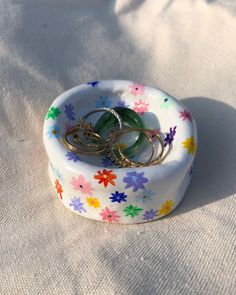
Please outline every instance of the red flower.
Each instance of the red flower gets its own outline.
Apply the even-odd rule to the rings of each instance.
[[[61,185],[57,179],[55,181],[55,188],[57,192],[57,193],[59,196],[62,201],[62,196],[63,190]]]
[[[95,175],[94,178],[100,181],[98,181],[99,184],[103,183],[105,188],[106,186],[107,188],[108,183],[113,184],[111,185],[115,186],[114,178],[115,179],[117,178],[115,174],[111,173],[113,172],[113,170],[109,170],[103,169],[103,171],[97,171],[98,173],[98,175]]]

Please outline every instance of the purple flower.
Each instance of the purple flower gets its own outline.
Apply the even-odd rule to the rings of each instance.
[[[103,168],[104,166],[105,168],[113,166],[113,163],[111,159],[106,157],[107,158],[103,158],[102,161]]]
[[[133,192],[135,192],[139,189],[145,189],[144,183],[147,183],[148,181],[148,179],[144,177],[144,172],[137,173],[136,171],[132,172],[127,172],[127,176],[123,178],[123,180],[126,184],[125,188],[127,189],[128,188],[133,187]]]
[[[90,86],[94,87],[98,85],[98,83],[101,83],[98,81],[90,81],[92,82],[87,82],[87,85],[92,85]]]
[[[65,111],[64,111],[66,115],[69,120],[70,121],[74,121],[75,119],[75,114],[73,110],[75,108],[71,105],[73,104],[65,104]]]
[[[68,160],[72,160],[74,162],[81,161],[80,157],[75,153],[68,151],[66,155],[66,158],[67,156]]]
[[[143,220],[151,220],[155,218],[156,216],[157,218],[157,210],[151,209],[152,210],[147,211],[149,210],[145,211],[145,213],[143,215]]]
[[[81,202],[80,198],[73,197],[75,198],[71,199],[71,203],[69,204],[75,211],[79,211],[80,213],[85,212],[86,212],[85,208],[83,206],[85,205]]]
[[[117,190],[116,192],[111,194],[112,196],[110,197],[111,201],[112,202],[116,202],[121,203],[122,201],[124,202],[128,201],[126,200],[127,196],[128,195],[124,195],[126,194],[122,192],[123,193],[119,193]]]
[[[123,101],[118,101],[117,106],[118,107],[127,107],[125,108],[129,107],[128,103],[127,105],[126,102],[122,100]]]
[[[100,96],[99,99],[95,100],[95,107],[98,108],[110,108],[112,106],[112,102],[109,100],[108,96]]]
[[[165,147],[168,143],[169,145],[173,142],[174,138],[175,134],[176,134],[176,130],[177,126],[173,127],[173,128],[171,127],[170,129],[168,134],[167,132],[165,139],[164,138]]]

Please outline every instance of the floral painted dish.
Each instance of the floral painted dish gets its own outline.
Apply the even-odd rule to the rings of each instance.
[[[150,87],[127,81],[112,80],[110,81],[93,81],[70,89],[57,98],[47,112],[44,124],[43,137],[45,146],[49,159],[49,174],[59,200],[68,208],[79,215],[93,219],[117,223],[124,223],[128,224],[139,223],[155,220],[172,212],[180,202],[190,182],[192,174],[192,166],[197,146],[197,134],[195,122],[191,114],[184,105],[168,94],[156,88]],[[96,157],[86,156],[73,153],[67,150],[63,143],[63,137],[66,130],[74,127],[81,116],[94,109],[102,107],[112,108],[118,106],[124,106],[133,109],[141,116],[147,128],[160,132],[166,145],[169,150],[168,154],[162,164],[153,166],[139,168],[116,168],[106,156]]]

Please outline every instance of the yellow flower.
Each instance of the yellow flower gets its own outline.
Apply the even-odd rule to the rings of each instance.
[[[186,139],[182,144],[183,144],[183,148],[189,149],[188,150],[189,155],[191,152],[194,155],[196,151],[197,146],[196,142],[195,142],[193,137],[190,137]]]
[[[159,215],[166,215],[172,211],[172,208],[174,204],[174,201],[170,200],[167,200],[158,211],[159,211]]]
[[[99,208],[100,207],[100,203],[98,199],[96,198],[89,197],[91,198],[87,198],[86,200],[88,204],[90,207]]]

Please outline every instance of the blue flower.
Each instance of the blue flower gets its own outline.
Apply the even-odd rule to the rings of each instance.
[[[155,218],[156,216],[157,218],[157,210],[151,209],[152,210],[147,211],[149,210],[145,211],[145,213],[143,215],[143,220],[151,220]]]
[[[71,203],[69,204],[75,211],[79,211],[80,213],[85,212],[86,212],[85,208],[83,206],[85,205],[81,202],[80,198],[73,197],[75,198],[71,199]]]
[[[176,130],[177,126],[176,126],[172,128],[170,128],[169,133],[167,133],[164,140],[165,146],[169,144],[169,145],[173,142],[174,138],[174,137],[176,134]]]
[[[106,157],[102,159],[102,164],[104,168],[105,166],[105,168],[113,166],[113,163],[111,159]]]
[[[90,81],[92,82],[87,82],[87,85],[92,85],[90,86],[94,87],[98,85],[98,83],[101,83],[98,81]]]
[[[47,131],[48,139],[55,138],[59,138],[60,134],[60,128],[55,125],[48,127]]]
[[[74,121],[75,119],[75,114],[73,110],[75,108],[71,105],[73,104],[65,104],[65,111],[64,111],[66,115],[69,120],[70,121]]]
[[[137,201],[144,203],[148,202],[146,201],[151,201],[153,196],[156,194],[150,190],[145,190],[142,192],[143,193],[135,197]]]
[[[126,184],[125,189],[133,187],[133,192],[135,192],[139,189],[145,189],[144,183],[147,183],[148,181],[148,179],[144,177],[144,172],[137,173],[136,171],[132,172],[127,172],[127,176],[123,178],[123,180]]]
[[[128,201],[126,200],[127,196],[128,195],[124,195],[126,194],[122,192],[123,193],[119,193],[117,190],[116,192],[111,194],[112,196],[110,197],[111,201],[112,202],[116,202],[121,203],[122,201],[124,202]]]
[[[112,106],[112,102],[109,100],[108,96],[100,96],[100,98],[95,101],[95,107],[98,108],[110,108]]]
[[[125,101],[118,101],[117,106],[120,107],[127,107],[125,108],[129,107],[128,103],[127,105]]]
[[[66,155],[66,158],[67,156],[68,160],[72,160],[74,162],[81,161],[80,157],[75,153],[68,151]]]

